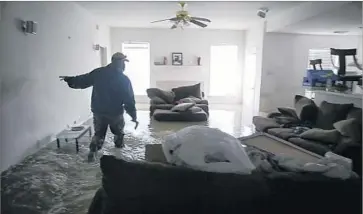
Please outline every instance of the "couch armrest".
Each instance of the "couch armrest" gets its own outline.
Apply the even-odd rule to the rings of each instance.
[[[339,143],[335,148],[333,152],[337,154],[351,159],[353,163],[353,171],[354,171],[360,175],[362,175],[362,145],[361,145],[357,143]]]

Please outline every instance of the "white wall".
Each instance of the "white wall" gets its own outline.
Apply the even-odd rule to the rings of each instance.
[[[294,34],[272,33],[267,33],[264,42],[263,65],[261,89],[261,94],[260,111],[267,112],[276,111],[276,107],[287,106],[293,107],[293,98],[295,94],[303,94],[302,80],[305,75],[308,61],[308,50],[314,48],[361,48],[361,37],[355,36],[326,36],[304,35]],[[357,52],[361,54],[361,49]]]
[[[76,120],[82,120],[90,116],[90,89],[85,91],[69,89],[64,82],[59,81],[58,76],[63,75],[75,75],[88,72],[97,67],[100,63],[99,53],[93,50],[93,44],[99,43],[107,46],[109,42],[109,33],[107,28],[96,30],[96,24],[90,14],[75,3],[69,2],[7,2],[4,6],[0,24],[0,33],[1,109],[1,171],[18,162],[27,154],[43,144],[48,142],[54,134],[60,131],[67,125]],[[21,19],[39,22],[37,35],[25,35],[19,28],[19,23]]]
[[[239,62],[238,69],[242,72],[244,48],[243,44],[244,36],[244,31],[223,30],[191,29],[177,29],[173,30],[167,29],[116,28],[115,28],[111,28],[111,38],[112,52],[122,51],[122,42],[150,42],[151,62],[150,87],[156,87],[156,81],[201,81],[205,82],[204,89],[208,96],[209,89],[210,51],[211,45],[219,45],[223,44],[232,45],[237,45],[239,50]],[[185,65],[196,64],[196,58],[200,55],[202,66],[154,66],[154,60],[160,61],[163,56],[168,56],[168,64],[171,64],[171,52],[182,52]],[[240,97],[232,101],[240,102]],[[243,79],[239,73],[238,79]]]

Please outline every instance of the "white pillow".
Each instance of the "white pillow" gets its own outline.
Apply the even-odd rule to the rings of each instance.
[[[192,100],[196,103],[199,103],[202,99],[192,96],[187,97]]]
[[[176,112],[184,112],[193,107],[194,105],[195,107],[195,103],[182,103],[180,104],[179,104],[175,106],[171,109],[171,111]]]
[[[182,98],[184,99],[180,99],[179,102],[182,103],[197,103],[191,98]]]
[[[199,107],[195,106],[191,107],[188,111],[194,113],[200,112],[204,110],[203,109]]]

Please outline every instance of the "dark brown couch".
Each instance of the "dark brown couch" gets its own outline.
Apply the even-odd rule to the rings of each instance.
[[[150,99],[150,116],[159,121],[193,121],[191,122],[205,121],[208,119],[209,113],[209,106],[208,101],[204,99],[204,94],[200,88],[200,84],[189,86],[185,86],[174,88],[170,91],[165,91],[157,88],[153,88],[147,89],[147,94]],[[172,112],[171,109],[181,102],[191,102],[195,103],[195,106],[201,108],[202,110],[201,112],[193,113],[189,111],[183,112]],[[189,99],[189,101],[182,101],[186,99]]]
[[[257,131],[265,132],[288,141],[298,146],[323,156],[330,151],[342,156],[352,159],[353,163],[353,170],[361,175],[362,161],[362,109],[354,107],[353,104],[334,104],[323,101],[319,107],[311,100],[305,97],[297,95],[295,98],[295,108],[278,108],[279,113],[271,113],[268,117],[254,116],[253,121]]]
[[[101,188],[97,191],[89,208],[88,214],[184,214],[188,213],[209,214],[238,214],[242,213],[255,214],[277,213],[286,214],[319,214],[323,213],[336,214],[346,213],[361,214],[361,179],[355,178],[345,180],[329,178],[321,175],[290,172],[277,172],[266,174],[259,172],[248,175],[243,175],[224,173],[217,173],[198,171],[186,168],[145,162],[130,162],[123,160],[119,160],[112,156],[102,156],[101,161],[101,168],[103,175]]]

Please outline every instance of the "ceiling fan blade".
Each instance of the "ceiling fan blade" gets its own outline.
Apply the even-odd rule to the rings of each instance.
[[[191,19],[190,22],[196,25],[204,28],[208,26],[207,25],[203,23],[193,19]]]
[[[152,23],[162,22],[165,21],[169,21],[171,19],[162,19],[164,20],[159,20],[151,22]]]
[[[154,23],[166,21],[175,21],[178,19],[175,17],[167,19],[166,19],[154,21],[150,23]]]
[[[196,17],[192,17],[190,18],[196,20],[201,21],[210,22],[212,21],[206,18]]]

